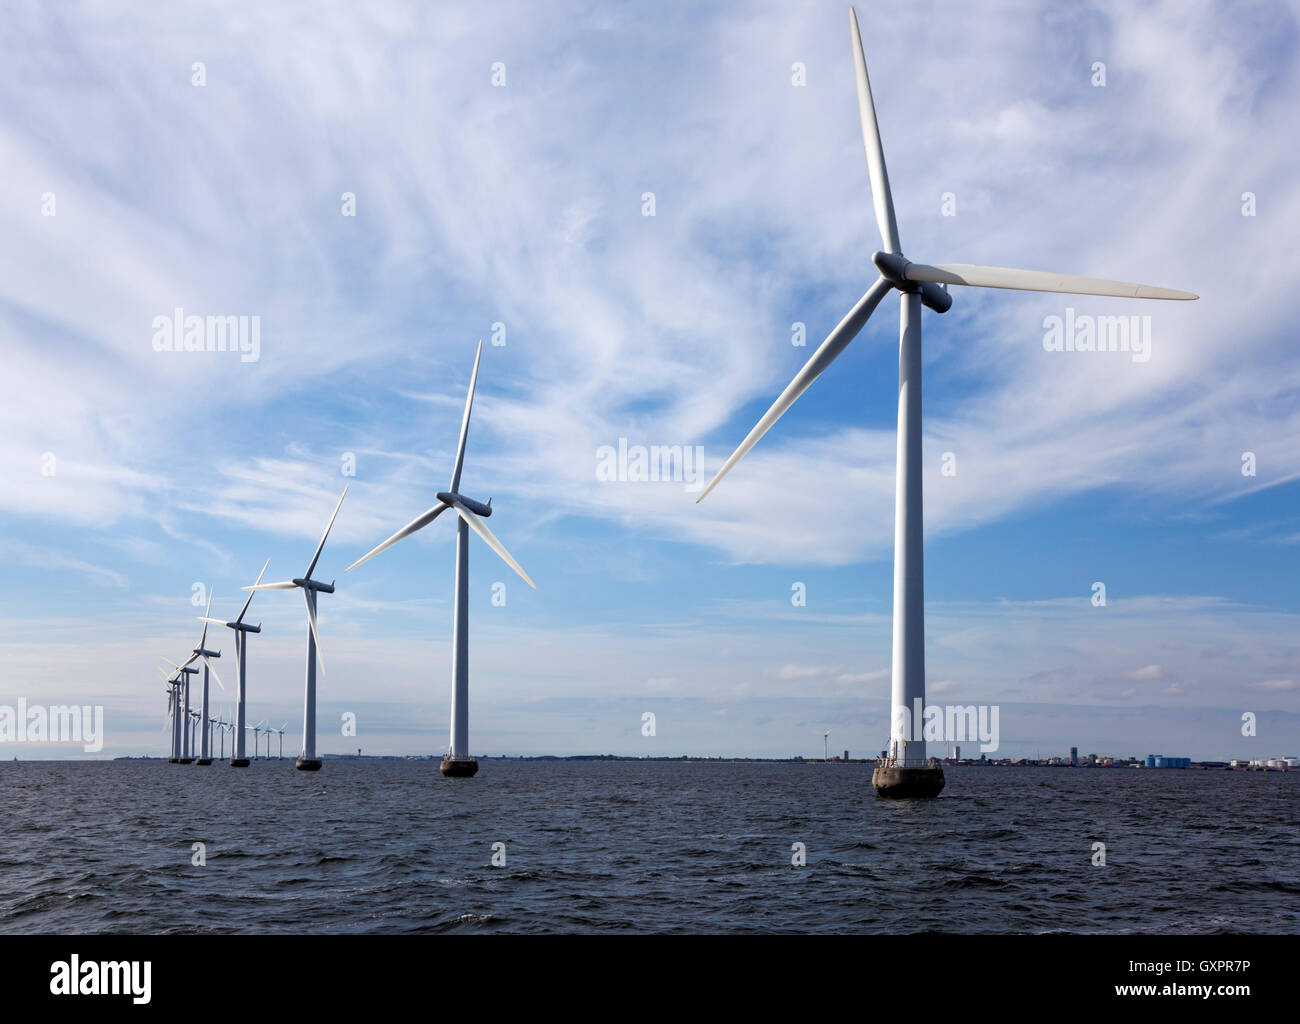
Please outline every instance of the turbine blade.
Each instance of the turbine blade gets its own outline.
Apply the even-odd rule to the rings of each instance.
[[[235,621],[237,623],[242,623],[243,618],[249,607],[254,594],[250,592],[249,596]],[[269,564],[269,557],[264,564],[263,568],[254,584],[254,588],[259,584]]]
[[[697,503],[703,500],[717,484],[756,443],[859,333],[881,300],[893,286],[882,277],[873,285],[825,340],[696,499]]]
[[[536,586],[526,573],[505,548],[480,519],[461,502],[457,501],[453,504],[457,512],[470,528],[474,530],[532,589],[537,590]]]
[[[428,510],[348,567],[346,571],[350,571],[430,523],[450,506],[440,501],[437,505]]]
[[[319,667],[323,674],[323,657],[321,644],[319,638],[316,616],[308,591],[304,588],[303,592],[307,607],[310,628],[312,636],[315,640],[316,654],[316,658]]]
[[[305,574],[305,578],[310,578],[317,564],[319,558],[350,485],[346,485],[337,503],[332,515]]]
[[[205,665],[216,681],[220,689],[224,692],[225,688],[214,666],[208,658],[204,657],[203,660]]]
[[[201,640],[199,645],[200,649],[204,649],[206,642],[206,636],[208,628],[207,619],[210,614],[211,607],[215,591],[210,586],[209,591],[209,596],[205,612],[205,616],[201,617],[205,623],[203,629]]]
[[[859,110],[875,214],[885,251],[889,253],[898,253],[900,249],[897,226],[879,130],[856,13],[851,6],[850,18]]]
[[[449,489],[453,493],[457,492],[461,476],[473,401],[476,387],[477,374],[481,357],[482,343],[480,338],[468,390],[459,439],[453,475]]]
[[[960,285],[1031,291],[1172,300],[1196,300],[1198,295],[1188,292],[1146,285],[1056,273],[991,266],[961,264],[929,265],[912,263],[906,267],[904,276],[910,281],[927,281],[948,285]]]
[[[242,590],[247,591],[278,590],[293,589],[298,585],[291,581],[283,581],[279,582],[263,584],[258,584],[241,588]]]
[[[203,616],[198,617],[198,619],[203,622],[212,624],[225,625],[224,621],[220,619]]]

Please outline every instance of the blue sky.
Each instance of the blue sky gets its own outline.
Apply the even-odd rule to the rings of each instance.
[[[710,475],[874,278],[875,230],[857,116],[845,4],[754,4],[741,8],[486,4],[467,11],[385,3],[256,9],[18,5],[0,55],[0,218],[8,259],[0,284],[0,474],[0,701],[104,704],[107,754],[164,752],[159,655],[179,660],[198,639],[193,584],[215,588],[214,614],[228,615],[267,557],[269,579],[300,574],[343,484],[352,485],[317,573],[340,583],[321,603],[320,749],[441,753],[447,741],[453,528],[445,519],[345,577],[345,566],[434,502],[447,483],[476,341],[486,341],[462,490],[495,506],[491,527],[539,585],[533,594],[476,539],[471,554],[471,746],[480,753],[817,754],[826,728],[836,749],[878,751],[887,735],[897,317],[888,297],[861,336],[702,505],[681,484],[597,481],[600,445],[702,445]],[[1269,756],[1300,748],[1299,361],[1293,341],[1300,207],[1289,128],[1298,102],[1296,4],[1005,4],[858,5],[905,252],[916,261],[1002,264],[1139,281],[1198,292],[1186,305],[954,288],[953,311],[925,317],[926,672],[933,701],[1001,705],[1002,750]],[[299,730],[305,615],[296,594],[266,593],[254,600],[248,713]],[[179,307],[198,315],[259,315],[261,357],[153,351],[153,318]],[[1151,358],[1044,350],[1044,317],[1150,314]],[[0,756],[70,756],[73,748],[0,746]],[[358,716],[356,741],[338,735],[343,711]],[[1240,736],[1242,712],[1259,715],[1259,736]],[[641,736],[642,712],[657,714],[657,736]],[[1094,581],[1107,584],[1106,608],[1091,605]]]

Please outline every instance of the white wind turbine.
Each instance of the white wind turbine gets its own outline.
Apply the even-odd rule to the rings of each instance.
[[[163,727],[171,732],[170,740],[169,763],[178,763],[181,756],[181,741],[179,707],[180,701],[180,674],[179,670],[170,676],[159,668],[160,675],[163,677],[168,695],[168,709]]]
[[[303,591],[307,609],[309,629],[307,643],[303,738],[302,754],[296,759],[296,767],[301,770],[319,771],[323,763],[316,757],[315,740],[316,708],[316,676],[319,646],[316,612],[316,592],[334,593],[334,583],[325,584],[311,578],[348,489],[346,485],[303,577],[281,582],[264,584],[258,583],[244,589],[249,591],[266,590],[279,590],[299,588]],[[320,660],[323,670],[323,656]]]
[[[210,765],[210,732],[207,726],[209,715],[209,671],[224,692],[224,687],[209,659],[221,657],[219,651],[205,649],[209,621],[207,617],[210,613],[214,592],[214,588],[209,588],[209,596],[205,616],[200,617],[204,624],[200,644],[194,650],[188,664],[196,659],[202,659],[204,665],[202,698],[200,715],[201,735],[201,745],[199,758],[194,762],[199,765]]]
[[[169,758],[169,763],[180,763],[183,749],[182,733],[179,725],[181,697],[183,683],[181,670],[177,667],[175,671],[169,675],[160,668],[158,670],[168,687],[172,692],[169,702],[168,719],[171,726],[171,752]],[[164,658],[159,658],[171,664],[175,664]]]
[[[453,680],[449,750],[439,766],[445,777],[470,777],[477,772],[478,762],[468,754],[468,579],[469,529],[474,530],[531,588],[536,589],[535,584],[479,517],[491,516],[491,500],[484,504],[459,493],[468,432],[482,348],[480,339],[468,389],[452,477],[447,491],[436,493],[439,502],[348,567],[350,571],[426,526],[450,507],[458,514],[454,593],[452,670]]]
[[[1198,297],[1183,291],[1099,279],[999,267],[959,264],[928,265],[909,262],[902,254],[889,183],[856,13],[850,8],[850,23],[859,110],[875,217],[885,248],[871,257],[881,276],[825,340],[697,498],[701,501],[860,332],[880,301],[892,288],[900,292],[899,380],[897,425],[891,724],[889,754],[873,773],[873,785],[880,796],[935,796],[944,787],[943,769],[929,764],[918,724],[911,728],[914,709],[924,707],[925,682],[924,661],[921,423],[921,306],[942,314],[951,307],[950,285],[1140,298],[1190,300]]]
[[[188,764],[192,762],[188,718],[190,713],[189,702],[189,675],[197,674],[198,669],[189,667],[194,658],[190,657],[184,665],[179,665],[162,656],[160,660],[167,662],[175,670],[171,679],[175,680],[178,687],[177,714],[177,748],[176,763]]]
[[[202,619],[205,623],[223,625],[234,632],[237,679],[236,707],[233,726],[237,730],[238,740],[232,739],[232,752],[230,765],[236,767],[248,767],[244,746],[244,728],[246,709],[246,633],[260,633],[261,626],[246,624],[243,620],[254,594],[250,593],[237,618],[229,623],[205,615]],[[259,584],[269,564],[268,558],[254,585]]]
[[[247,727],[254,733],[253,754],[253,758],[256,759],[259,757],[259,741],[262,731],[261,727],[266,719],[263,719],[254,725]]]
[[[280,728],[268,730],[278,736],[279,744],[278,748],[277,759],[282,759],[283,749],[283,737],[288,724],[286,721]],[[269,756],[269,735],[268,737],[268,758]]]

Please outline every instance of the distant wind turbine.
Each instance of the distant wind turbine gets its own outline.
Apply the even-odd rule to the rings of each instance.
[[[180,688],[179,669],[170,676],[158,669],[166,684],[166,690],[169,696],[168,703],[168,709],[163,728],[170,731],[170,738],[169,763],[178,763],[180,759],[182,746],[181,741],[179,708],[180,700]]]
[[[437,503],[347,568],[350,571],[426,526],[449,508],[454,508],[458,516],[454,591],[452,668],[453,678],[450,739],[449,749],[440,766],[443,775],[449,777],[471,777],[477,772],[478,762],[468,754],[468,581],[469,530],[473,529],[531,588],[537,589],[533,582],[481,519],[492,515],[491,500],[484,504],[459,493],[468,432],[482,348],[480,339],[468,389],[452,477],[447,491],[436,493]]]
[[[269,730],[272,733],[277,734],[279,743],[278,749],[277,759],[282,759],[283,749],[283,737],[288,724],[286,721],[280,728]],[[269,756],[269,736],[268,738],[268,758]]]
[[[178,715],[179,744],[176,763],[192,764],[189,722],[190,709],[189,700],[189,675],[197,674],[198,669],[189,667],[193,656],[183,666],[164,658],[161,659],[173,667],[178,678],[183,676],[183,681],[179,683],[181,696],[178,705]]]
[[[850,8],[850,25],[859,109],[875,216],[885,249],[871,257],[881,276],[829,335],[696,499],[702,500],[861,331],[876,307],[892,288],[900,292],[900,330],[896,468],[891,735],[888,754],[873,773],[873,787],[880,796],[936,797],[945,785],[942,768],[929,763],[919,728],[908,728],[916,701],[925,706],[923,591],[921,341],[921,306],[942,314],[952,306],[948,285],[1155,299],[1193,300],[1193,293],[1143,285],[1067,275],[980,265],[911,263],[902,254],[881,139],[856,14]]]
[[[179,723],[179,711],[181,696],[182,676],[178,665],[173,673],[169,675],[160,668],[158,669],[171,693],[168,710],[168,718],[171,728],[171,749],[169,755],[169,763],[179,763],[183,747]],[[174,665],[169,659],[160,657],[160,659]]]
[[[203,685],[200,715],[201,731],[201,749],[196,765],[210,765],[210,733],[207,726],[209,715],[209,673],[215,678],[220,688],[224,691],[224,686],[209,659],[220,657],[220,652],[206,649],[206,640],[208,629],[208,620],[214,595],[214,589],[210,588],[205,616],[200,617],[204,624],[200,644],[194,649],[190,662],[200,658],[203,663]]]
[[[319,657],[319,641],[316,612],[316,592],[334,593],[334,583],[326,584],[311,578],[343,501],[348,491],[346,485],[303,577],[281,582],[264,584],[258,583],[244,590],[281,590],[298,588],[303,591],[307,609],[309,629],[307,641],[306,671],[304,706],[303,746],[301,755],[296,759],[296,767],[300,770],[317,771],[323,763],[316,757],[315,736],[316,712],[316,676],[318,656],[323,670],[323,657]]]
[[[261,626],[246,624],[243,620],[255,594],[250,593],[236,620],[226,622],[204,615],[204,623],[223,625],[234,632],[237,678],[235,715],[232,724],[232,753],[229,765],[235,767],[248,767],[248,760],[245,756],[244,741],[244,727],[246,711],[246,633],[260,633]],[[269,564],[268,558],[253,587],[244,590],[254,589],[260,582]]]

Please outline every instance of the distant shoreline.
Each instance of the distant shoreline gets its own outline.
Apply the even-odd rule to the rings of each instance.
[[[640,756],[600,754],[590,755],[475,755],[482,761],[565,762],[735,763],[875,766],[876,758],[846,759],[834,757],[827,759],[798,757],[781,758],[763,757],[731,757],[690,755],[670,756]],[[1221,761],[1194,761],[1183,767],[1149,767],[1137,760],[1109,765],[1063,764],[1044,759],[1012,759],[966,760],[937,759],[940,765],[946,767],[1026,768],[1086,769],[1105,770],[1137,768],[1153,771],[1199,771],[1286,772],[1293,769],[1252,765],[1236,765]],[[442,755],[382,755],[326,754],[319,755],[325,760],[418,761],[439,761]],[[165,756],[115,756],[111,761],[168,761]],[[260,758],[256,760],[293,760],[289,758]]]

